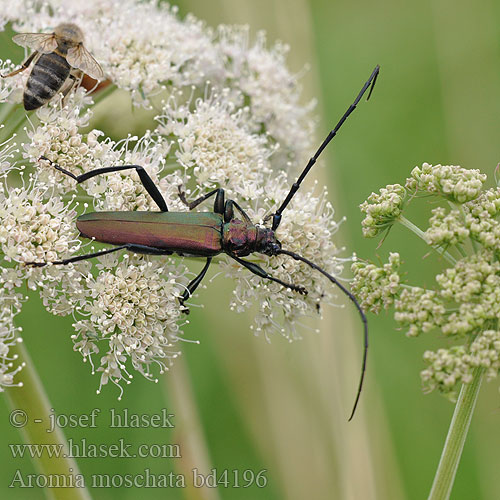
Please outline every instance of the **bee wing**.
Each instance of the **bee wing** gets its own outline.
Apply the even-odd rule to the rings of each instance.
[[[12,37],[12,40],[17,44],[21,46],[30,48],[36,51],[47,54],[52,52],[58,47],[57,41],[54,34],[40,33],[24,33],[20,34],[17,34]]]
[[[73,67],[81,70],[96,80],[104,80],[104,74],[102,68],[98,63],[82,44],[80,44],[75,47],[69,49],[66,58],[69,64]]]

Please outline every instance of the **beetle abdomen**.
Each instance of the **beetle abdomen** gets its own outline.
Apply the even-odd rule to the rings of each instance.
[[[187,212],[182,213],[170,212],[96,212],[83,215],[77,219],[77,227],[83,236],[102,242],[116,245],[127,244],[143,245],[179,253],[200,256],[212,256],[222,252],[221,240],[222,222],[222,215],[213,213]]]
[[[65,58],[54,52],[47,54],[42,54],[34,65],[27,82],[23,97],[24,106],[26,110],[33,110],[40,107],[51,99],[60,89],[68,77],[71,69],[71,67]]]

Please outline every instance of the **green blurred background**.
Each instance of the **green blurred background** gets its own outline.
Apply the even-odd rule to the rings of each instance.
[[[447,345],[445,340],[430,335],[410,340],[397,330],[390,316],[369,316],[371,340],[367,379],[359,410],[352,423],[347,421],[357,385],[361,351],[361,327],[352,307],[339,296],[344,309],[330,308],[319,323],[320,333],[304,328],[304,340],[292,343],[276,336],[270,344],[250,332],[248,320],[227,309],[231,286],[220,276],[199,292],[196,302],[205,304],[204,310],[194,309],[184,330],[187,338],[202,340],[200,345],[184,344],[184,358],[156,385],[136,376],[120,402],[112,385],[96,396],[98,378],[72,349],[71,320],[53,317],[44,312],[36,299],[30,300],[20,318],[26,344],[57,414],[84,414],[100,407],[101,415],[97,429],[66,428],[65,436],[95,443],[113,443],[122,438],[128,443],[179,443],[184,456],[181,460],[89,458],[78,461],[82,473],[137,474],[148,468],[154,473],[187,473],[194,467],[234,472],[267,470],[268,486],[244,488],[99,489],[90,491],[94,498],[203,499],[422,499],[428,495],[454,406],[437,394],[422,395],[419,374],[424,350]],[[424,162],[456,164],[491,174],[499,160],[497,149],[500,97],[499,48],[500,4],[493,2],[417,2],[386,0],[381,2],[309,0],[187,0],[178,3],[182,15],[190,12],[214,26],[221,23],[246,23],[255,31],[265,28],[270,41],[280,38],[291,46],[290,67],[298,73],[308,64],[309,72],[303,77],[304,99],[318,98],[318,143],[340,116],[376,64],[381,64],[381,74],[371,101],[362,104],[339,135],[312,177],[330,184],[331,199],[339,217],[348,216],[338,240],[363,258],[384,259],[389,251],[399,250],[413,282],[429,285],[440,263],[434,256],[423,259],[426,248],[404,229],[395,228],[381,247],[361,237],[359,204],[373,191],[389,183],[402,182],[412,168]],[[463,500],[500,498],[500,470],[499,396],[496,382],[483,386],[451,498]],[[0,419],[4,445],[0,447],[2,499],[44,498],[43,491],[7,488],[15,471],[36,472],[30,460],[13,459],[7,444],[22,442],[19,432],[8,424],[8,406],[2,403]],[[175,429],[111,429],[107,423],[110,408],[151,415],[164,407],[174,414]],[[127,107],[103,102],[94,126],[105,128],[119,116],[125,132]],[[412,222],[423,225],[431,207],[423,201],[412,214]],[[22,57],[22,51],[16,51],[12,57]],[[9,45],[2,37],[2,50]],[[202,265],[194,262],[193,273]]]

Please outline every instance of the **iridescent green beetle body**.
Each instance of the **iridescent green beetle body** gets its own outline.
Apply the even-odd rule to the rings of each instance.
[[[83,236],[105,243],[120,245],[128,243],[154,247],[182,255],[213,256],[222,252],[222,232],[223,218],[221,214],[206,212],[184,213],[180,212],[148,212],[135,211],[131,212],[98,212],[85,214],[77,219],[77,227]]]
[[[139,211],[125,212],[96,212],[83,215],[77,219],[77,226],[82,236],[104,243],[116,245],[136,245],[155,248],[165,254],[173,253],[192,256],[211,257],[224,252],[232,256],[242,257],[257,252],[269,254],[271,248],[282,248],[271,230],[234,218],[225,223],[223,214],[212,212],[149,212]]]

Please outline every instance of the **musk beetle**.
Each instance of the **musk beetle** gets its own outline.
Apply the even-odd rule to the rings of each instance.
[[[338,280],[314,263],[298,254],[282,248],[276,236],[283,212],[290,202],[319,156],[355,108],[367,90],[369,99],[379,72],[377,65],[353,102],[307,164],[279,208],[266,219],[272,219],[271,228],[255,225],[235,200],[225,200],[224,189],[218,188],[189,203],[179,186],[179,197],[192,210],[210,197],[215,196],[214,212],[169,212],[164,198],[144,168],[138,165],[127,165],[99,168],[80,175],[75,175],[44,157],[52,166],[79,183],[98,175],[132,169],[136,170],[143,185],[158,207],[160,212],[104,212],[88,213],[78,217],[76,224],[82,235],[100,242],[117,245],[113,248],[50,263],[63,265],[104,255],[121,250],[127,250],[138,254],[161,255],[180,254],[206,258],[206,264],[198,276],[189,283],[180,300],[182,306],[197,288],[206,274],[213,257],[218,254],[225,253],[253,273],[302,294],[308,293],[303,287],[282,281],[270,275],[260,266],[241,258],[256,252],[270,256],[287,255],[306,264],[322,274],[342,291],[354,304],[363,322],[364,334],[364,348],[361,373],[357,394],[349,420],[353,417],[359,401],[365,375],[368,345],[368,333],[366,316],[356,299]],[[30,262],[34,266],[43,266],[48,263]]]

